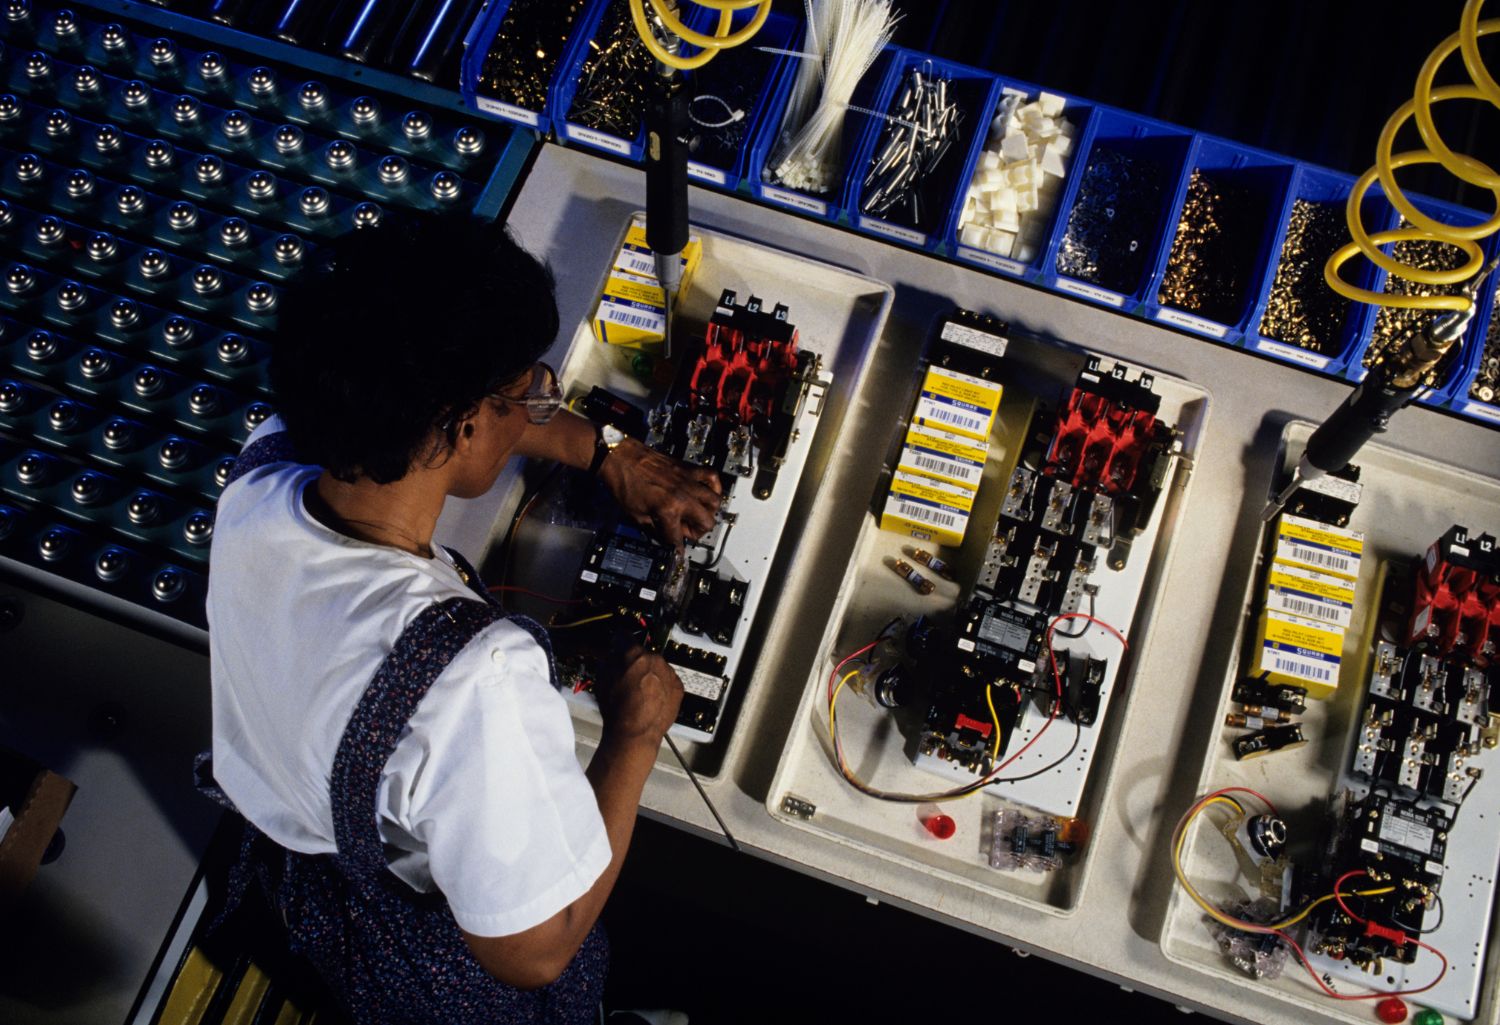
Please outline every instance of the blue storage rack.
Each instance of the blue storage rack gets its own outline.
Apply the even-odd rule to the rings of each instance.
[[[484,8],[465,37],[460,78],[460,91],[465,104],[484,114],[547,134],[552,128],[551,102],[544,104],[542,110],[531,110],[479,93],[478,88],[482,68],[502,23],[512,4],[512,0],[492,0]],[[598,0],[591,7],[586,6],[578,16],[547,88],[548,99],[552,96],[557,80],[568,68],[570,55],[576,47],[581,26],[590,15],[592,8],[600,5]]]

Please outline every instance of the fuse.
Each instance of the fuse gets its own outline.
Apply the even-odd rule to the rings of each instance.
[[[915,548],[906,548],[902,550],[914,560],[926,566],[940,575],[943,579],[951,581],[955,579],[952,567],[944,561],[938,558],[933,554],[923,549]]]
[[[919,594],[928,595],[934,591],[936,585],[916,571],[909,563],[898,559],[889,564],[894,572],[903,577]]]

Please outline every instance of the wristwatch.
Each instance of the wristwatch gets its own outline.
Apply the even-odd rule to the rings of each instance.
[[[595,423],[596,435],[594,453],[587,472],[591,475],[597,475],[606,459],[628,436],[613,425]]]

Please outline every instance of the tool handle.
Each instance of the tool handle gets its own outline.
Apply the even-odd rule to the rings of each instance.
[[[1369,440],[1386,430],[1390,416],[1413,400],[1420,386],[1398,388],[1381,382],[1374,374],[1365,379],[1335,411],[1315,431],[1308,440],[1303,458],[1317,469],[1330,473],[1342,470]]]
[[[674,255],[682,252],[688,242],[689,224],[687,189],[688,150],[684,140],[688,124],[688,98],[675,77],[664,82],[648,109],[646,118],[647,242],[653,252]]]

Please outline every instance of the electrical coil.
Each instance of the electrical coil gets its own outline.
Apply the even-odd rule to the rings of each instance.
[[[630,8],[635,27],[647,49],[661,63],[679,70],[700,69],[722,50],[739,46],[749,41],[763,26],[771,11],[772,0],[691,0],[699,6],[720,12],[714,34],[708,35],[691,30],[664,0],[649,0],[652,9],[668,33],[700,50],[692,56],[682,56],[671,52],[658,40],[649,23],[645,8],[646,0],[630,0]],[[754,8],[755,12],[749,22],[737,31],[731,31],[735,12]]]

